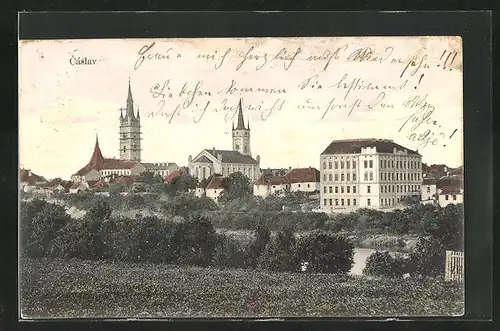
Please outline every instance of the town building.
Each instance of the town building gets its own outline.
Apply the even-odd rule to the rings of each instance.
[[[96,139],[93,153],[88,163],[74,174],[71,176],[71,180],[76,183],[81,182],[97,181],[103,177],[112,175],[123,176],[139,175],[147,169],[138,161],[132,161],[120,160],[112,158],[104,158],[100,149],[97,135]]]
[[[310,167],[306,168],[301,168],[291,169],[283,175],[271,175],[264,172],[261,175],[254,183],[253,188],[253,192],[255,196],[260,196],[264,198],[272,194],[279,195],[283,195],[289,192],[319,192],[320,186],[320,173],[317,169]]]
[[[417,152],[404,147],[389,139],[352,139],[348,140],[333,140],[320,156],[321,173],[320,180],[320,200],[322,212],[348,212],[360,208],[385,209],[391,209],[400,205],[402,198],[412,195],[420,195],[422,180],[422,156]]]
[[[458,175],[454,175],[452,176],[446,176],[442,177],[437,181],[437,185],[438,201],[439,206],[444,207],[450,204],[459,204],[463,203],[463,177]]]
[[[423,202],[436,201],[438,193],[437,188],[437,179],[432,177],[427,177],[429,178],[423,178],[421,189],[421,201]]]
[[[232,137],[233,150],[222,150],[213,148],[203,150],[193,158],[189,155],[188,160],[189,174],[201,181],[207,178],[214,174],[219,174],[226,177],[235,172],[239,172],[246,176],[252,181],[257,180],[260,174],[260,158],[258,155],[255,160],[251,155],[250,138],[250,128],[249,124],[245,128],[241,101],[239,103],[237,125],[235,129],[233,122]]]
[[[38,189],[37,188],[47,184],[47,180],[45,178],[34,173],[29,169],[25,169],[21,168],[20,171],[20,179],[19,177],[20,185],[20,190],[24,191],[25,193],[29,193],[34,191]]]
[[[181,168],[175,163],[169,162],[152,162],[154,163],[141,162],[141,163],[145,168],[145,172],[150,172],[154,175],[161,175],[159,176],[165,177],[175,171],[177,171]]]
[[[208,184],[205,189],[205,195],[210,198],[217,202],[219,198],[224,191],[227,187],[227,179],[224,177],[220,175],[214,175]]]

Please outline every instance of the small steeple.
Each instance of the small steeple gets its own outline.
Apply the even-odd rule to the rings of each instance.
[[[247,121],[247,129],[250,130],[249,118]]]
[[[137,115],[136,116],[138,120],[140,118],[139,107],[137,107]]]
[[[130,77],[129,78],[128,91],[127,102],[126,113],[125,117],[128,117],[135,118],[133,110],[133,99],[131,90],[131,86]]]
[[[242,104],[241,97],[239,102],[238,109],[238,117],[236,130],[245,130],[244,120],[243,117]]]

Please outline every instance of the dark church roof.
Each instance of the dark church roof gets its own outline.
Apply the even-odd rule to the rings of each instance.
[[[258,164],[258,162],[250,156],[241,154],[239,151],[226,150],[204,149],[216,158],[220,155],[221,155],[223,164],[224,163],[230,163],[251,164]]]
[[[395,148],[400,151],[406,150],[408,154],[419,155],[419,153],[415,151],[411,150],[400,145],[391,140],[385,139],[373,139],[358,139],[340,140],[336,140],[332,141],[330,145],[322,152],[322,155],[327,154],[350,154],[361,153],[361,149],[369,147],[375,147],[378,153],[393,153],[393,149]]]

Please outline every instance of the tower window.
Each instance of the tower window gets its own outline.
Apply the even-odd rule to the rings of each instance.
[[[123,151],[125,154],[126,150],[126,146],[123,146]]]

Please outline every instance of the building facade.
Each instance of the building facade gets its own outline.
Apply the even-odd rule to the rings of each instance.
[[[430,177],[428,178],[423,178],[421,189],[421,201],[423,201],[427,202],[431,200],[436,202],[438,193],[437,186],[437,179]]]
[[[120,109],[119,144],[120,149],[119,154],[121,160],[140,162],[141,160],[141,130],[139,109],[134,110],[134,104],[131,90],[130,81],[129,79],[128,94],[125,109]]]
[[[321,210],[325,212],[348,212],[360,208],[385,209],[392,209],[400,205],[402,198],[412,195],[420,195],[422,178],[422,157],[419,153],[406,148],[386,139],[353,139],[351,140],[334,140],[320,155],[321,172],[320,179],[320,198]]]
[[[142,162],[140,163],[145,167],[145,171],[153,173],[153,175],[159,175],[163,177],[165,177],[176,171],[180,170],[180,168],[176,163],[168,162],[154,162],[150,163]]]
[[[254,196],[260,196],[264,198],[272,194],[279,195],[283,195],[289,192],[319,192],[320,186],[320,173],[317,169],[310,167],[306,168],[301,168],[291,169],[283,175],[276,175],[274,176],[268,173],[262,173],[258,180],[254,182],[253,189]]]
[[[237,127],[232,129],[232,142],[233,150],[221,150],[213,148],[211,149],[204,149],[193,158],[190,154],[188,158],[188,166],[190,175],[200,180],[206,179],[212,175],[219,174],[226,177],[233,173],[239,172],[246,176],[252,181],[258,180],[260,173],[260,158],[258,155],[255,159],[251,156],[250,139],[250,128],[244,126],[242,106],[240,99],[238,114]]]

